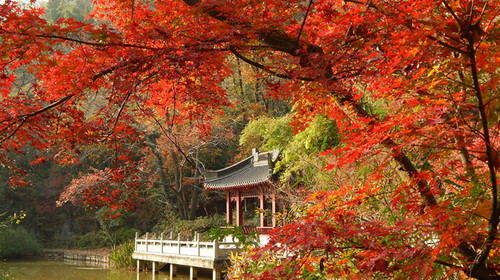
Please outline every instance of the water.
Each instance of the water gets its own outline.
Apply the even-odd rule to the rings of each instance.
[[[135,271],[115,270],[90,264],[70,262],[42,261],[20,261],[18,262],[7,262],[3,265],[14,275],[14,279],[19,280],[148,280],[153,279],[152,272],[142,272],[138,275]],[[165,272],[161,271],[154,276],[155,280],[164,280],[169,279],[169,275],[168,271]],[[174,280],[188,280],[190,275],[184,275],[180,274]],[[198,280],[206,280],[210,279],[199,275]]]

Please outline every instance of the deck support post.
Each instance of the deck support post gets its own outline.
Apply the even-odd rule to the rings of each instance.
[[[177,277],[177,265],[173,264],[170,264],[170,279],[174,279],[172,278]]]
[[[155,280],[156,270],[156,263],[154,260],[152,263],[152,279]]]
[[[197,280],[198,275],[197,275],[198,273],[197,268],[192,266],[190,266],[190,280]]]
[[[161,262],[153,261],[152,264],[152,271],[155,272],[159,272],[161,267]]]
[[[137,263],[136,268],[137,273],[141,272],[140,271],[140,261],[141,260],[137,259]]]
[[[222,279],[221,274],[221,270],[219,269],[213,269],[212,278],[212,280],[220,280]]]

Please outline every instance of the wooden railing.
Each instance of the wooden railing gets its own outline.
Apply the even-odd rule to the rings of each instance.
[[[235,242],[220,242],[216,240],[209,242],[200,241],[199,235],[192,241],[182,241],[179,233],[176,240],[171,238],[164,238],[163,233],[160,237],[160,239],[150,239],[148,233],[146,233],[145,238],[139,238],[136,234],[134,252],[139,253],[146,253],[156,255],[164,255],[187,256],[216,259],[224,259],[228,258],[231,252],[240,250]]]

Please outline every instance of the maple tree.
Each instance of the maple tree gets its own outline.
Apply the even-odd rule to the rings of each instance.
[[[60,163],[74,163],[82,145],[103,143],[116,150],[122,166],[127,166],[128,152],[120,144],[140,140],[143,136],[135,124],[138,117],[159,116],[168,123],[182,123],[189,120],[203,131],[209,131],[209,120],[230,102],[219,83],[230,73],[225,59],[229,54],[277,79],[268,83],[269,96],[292,101],[295,110],[294,127],[301,131],[318,113],[336,121],[343,144],[341,148],[328,150],[322,153],[330,162],[324,168],[327,173],[339,168],[348,170],[367,162],[366,175],[339,185],[320,186],[305,202],[306,209],[297,214],[296,221],[275,231],[272,241],[264,250],[279,251],[284,245],[300,253],[255,275],[259,278],[326,276],[331,277],[426,277],[459,274],[479,279],[499,279],[498,202],[497,171],[499,167],[498,144],[499,2],[486,0],[302,1],[265,0],[233,1],[229,0],[111,1],[94,0],[95,9],[90,15],[94,23],[63,19],[52,24],[41,18],[42,8],[20,8],[13,0],[0,5],[1,75],[0,141],[2,145],[0,161],[11,166],[6,151],[17,151],[27,143],[41,149],[58,147]],[[16,70],[25,69],[38,80],[31,88],[16,88]],[[90,106],[95,98],[101,101],[98,106]]]
[[[166,126],[160,125],[161,132],[154,132],[149,134],[145,143],[147,148],[144,152],[144,162],[141,166],[143,179],[154,188],[152,198],[158,200],[177,213],[181,220],[194,220],[200,207],[200,202],[204,197],[201,171],[214,165],[213,161],[218,158],[233,137],[232,131],[223,125],[223,120],[219,119],[211,130],[209,139],[202,138],[199,129],[188,125]]]

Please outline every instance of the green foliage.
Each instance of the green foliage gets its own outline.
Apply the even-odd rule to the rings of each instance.
[[[282,157],[275,167],[275,171],[281,170],[282,179],[293,184],[297,182],[303,182],[307,185],[322,185],[317,182],[327,180],[325,172],[318,172],[326,163],[324,159],[317,154],[327,149],[337,146],[340,142],[340,138],[335,122],[319,115],[315,117],[308,127],[294,135],[292,127],[290,123],[292,119],[291,114],[286,116],[272,119],[267,117],[261,118],[251,122],[246,126],[240,138],[240,145],[245,146],[261,147],[264,150],[269,150],[280,149]]]
[[[341,142],[335,122],[318,115],[310,124],[306,129],[296,134],[283,152],[282,160],[277,164],[276,169],[282,170],[282,179],[286,181],[293,182],[301,181],[308,185],[324,185],[320,183],[328,179],[327,174],[318,171],[325,166],[326,160],[318,154],[328,148],[335,147]]]
[[[124,227],[125,221],[125,216],[127,216],[128,212],[122,209],[121,212],[113,211],[108,207],[103,207],[95,213],[97,217],[101,228],[101,231],[104,235],[106,239],[108,244],[115,248],[117,244],[123,243],[134,238],[135,233],[139,230],[135,229]],[[116,213],[120,214],[123,213],[123,215],[117,215]]]
[[[132,259],[132,255],[134,251],[134,247],[135,245],[133,241],[128,242],[121,245],[115,250],[114,249],[110,257],[111,262],[112,261],[113,265],[115,268],[119,268],[130,269],[134,267],[135,263],[136,262]]]
[[[85,21],[86,17],[93,9],[93,5],[91,1],[87,0],[50,0],[46,3],[44,3],[46,10],[45,18],[53,22],[61,18],[72,18],[79,21]]]
[[[2,263],[1,265],[0,263],[0,280],[12,280],[15,278],[11,275],[11,271]]]
[[[109,241],[107,237],[104,232],[100,231],[96,232],[90,232],[85,234],[79,235],[75,235],[73,238],[73,246],[77,248],[88,249],[94,249],[98,248],[109,247]]]
[[[87,233],[82,235],[75,235],[73,238],[73,247],[79,248],[92,249],[103,248],[112,246],[112,248],[114,244],[119,244],[127,242],[133,239],[137,230],[131,228],[124,227],[115,229],[112,233],[102,231],[92,232]],[[110,240],[110,234],[113,237]]]
[[[210,229],[208,236],[209,240],[214,240],[223,241],[226,237],[230,236],[232,238],[233,242],[237,242],[238,246],[244,250],[253,247],[259,247],[257,240],[259,240],[258,233],[256,232],[243,233],[243,226],[238,226],[233,228],[223,228],[219,227]]]
[[[155,227],[154,232],[170,232],[181,233],[182,237],[193,238],[195,233],[203,234],[207,233],[213,228],[217,228],[226,225],[225,215],[219,214],[215,214],[211,216],[198,217],[197,219],[193,220],[181,220],[172,217],[176,216],[170,216],[167,214],[165,219],[161,222]]]
[[[8,216],[4,220],[0,222],[0,229],[5,229],[10,226],[15,224],[19,224],[21,220],[25,218],[26,214],[23,212],[19,213],[21,214],[16,214]],[[2,263],[0,265],[0,280],[9,280],[14,279],[11,274],[11,273],[7,267]],[[6,215],[6,213],[2,213],[4,214],[0,214],[0,218]]]
[[[250,122],[244,129],[240,137],[240,145],[259,147],[266,150],[283,149],[293,140],[293,129],[290,125],[292,117],[290,114],[282,117],[276,118],[263,117]]]
[[[228,268],[227,279],[248,279],[248,276],[260,271],[264,271],[270,268],[274,265],[280,265],[280,258],[276,257],[276,255],[268,251],[264,252],[256,259],[256,251],[250,247],[246,248],[239,253],[233,252],[228,260],[232,263]]]
[[[21,220],[22,220],[26,217],[26,213],[23,212],[25,211],[21,211],[19,214],[15,213],[11,215],[6,217],[1,223],[0,221],[0,227],[3,227],[11,225],[15,225],[20,224]],[[0,216],[1,217],[5,216],[8,213],[2,213]]]
[[[40,245],[32,234],[22,227],[18,226],[8,226],[0,228],[0,256],[3,258],[17,258],[36,255],[41,252],[41,247]]]

